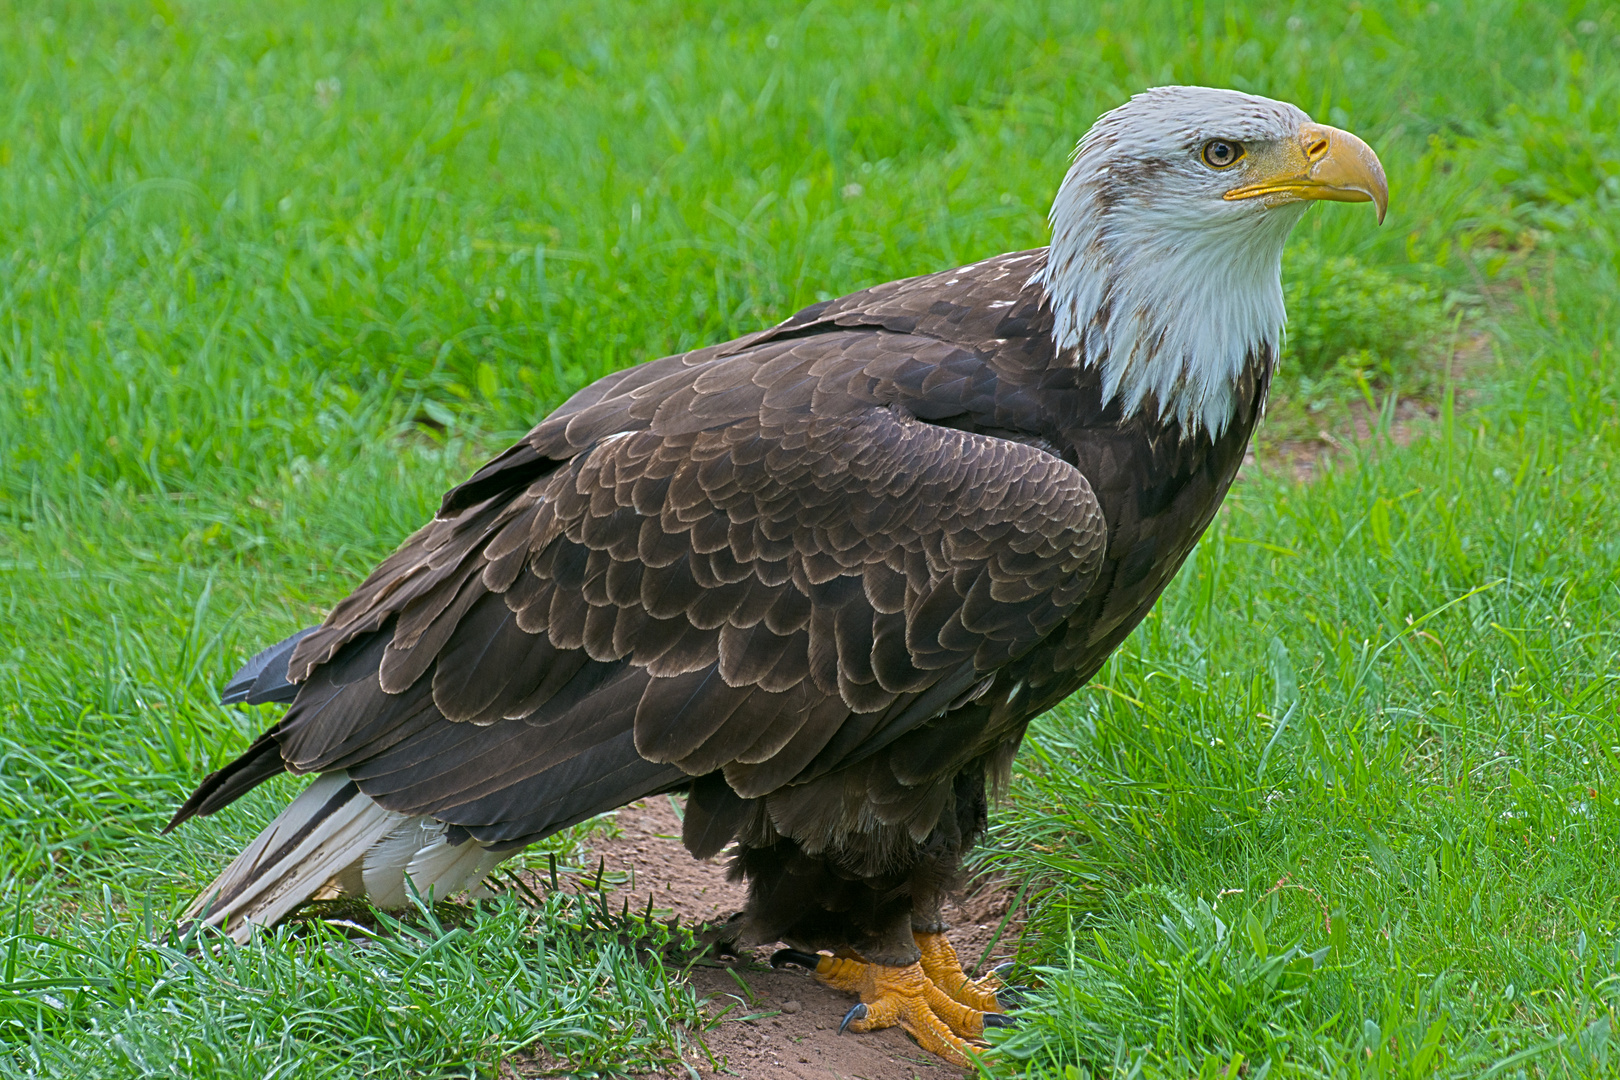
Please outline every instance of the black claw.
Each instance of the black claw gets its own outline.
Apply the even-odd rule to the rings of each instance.
[[[794,964],[811,971],[816,970],[821,958],[817,955],[790,948],[784,948],[773,954],[771,958],[771,968],[778,968],[788,964]]]
[[[1016,1026],[1019,1022],[1017,1018],[999,1013],[985,1013],[983,1019],[983,1027],[988,1028],[1004,1028]]]
[[[997,1002],[1004,1007],[1019,1007],[1027,1003],[1028,997],[1032,990],[1026,986],[1013,985],[1000,988],[995,992]]]
[[[838,1029],[838,1034],[842,1035],[851,1023],[866,1018],[868,1010],[866,1003],[857,1003],[847,1012]]]
[[[1029,987],[1018,985],[1004,985],[994,991],[998,1004],[1004,1007],[1018,1007],[1026,1003],[1030,991]],[[1006,961],[992,968],[991,973],[1005,984],[1015,965],[1014,961]]]

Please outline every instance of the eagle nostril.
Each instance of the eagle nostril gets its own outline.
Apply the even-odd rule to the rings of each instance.
[[[1305,152],[1308,159],[1313,162],[1320,159],[1328,152],[1330,142],[1327,138],[1319,136],[1305,146]]]

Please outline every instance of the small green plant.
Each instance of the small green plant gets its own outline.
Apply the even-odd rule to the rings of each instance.
[[[1259,437],[1263,443],[1317,438],[1321,432],[1349,427],[1347,410],[1358,405],[1375,414],[1391,390],[1405,398],[1436,399],[1442,384],[1440,368],[1453,325],[1442,290],[1424,280],[1436,274],[1433,267],[1419,267],[1417,280],[1365,263],[1350,255],[1326,255],[1316,249],[1299,247],[1284,259],[1284,287],[1289,317],[1281,361],[1272,390],[1267,419]]]
[[[1352,255],[1324,256],[1315,252],[1296,252],[1287,260],[1284,281],[1289,319],[1281,369],[1284,375],[1320,382],[1335,374],[1343,376],[1353,371],[1388,378],[1419,359],[1446,327],[1445,313],[1439,291],[1424,283],[1401,278],[1382,268],[1366,266]]]

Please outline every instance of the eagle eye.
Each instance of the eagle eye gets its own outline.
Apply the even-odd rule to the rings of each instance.
[[[1209,166],[1216,169],[1225,169],[1242,159],[1245,154],[1245,149],[1241,143],[1219,139],[1212,139],[1203,144],[1201,159]]]

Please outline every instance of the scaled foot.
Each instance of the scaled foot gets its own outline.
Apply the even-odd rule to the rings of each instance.
[[[981,1037],[986,1026],[1007,1026],[1014,1022],[1003,1014],[994,994],[994,980],[968,981],[947,938],[942,934],[915,934],[922,956],[919,962],[900,968],[870,963],[856,957],[835,957],[782,949],[773,958],[773,966],[789,962],[812,969],[820,981],[833,988],[858,995],[861,1001],[849,1011],[839,1029],[866,1032],[898,1025],[908,1032],[923,1048],[956,1064],[968,1065],[967,1047],[982,1048]]]
[[[1005,1003],[998,999],[998,990],[1002,989],[1001,979],[994,975],[975,981],[968,978],[948,937],[943,933],[914,933],[914,939],[921,953],[920,964],[924,973],[930,981],[958,1002],[984,1013],[1005,1013]]]

